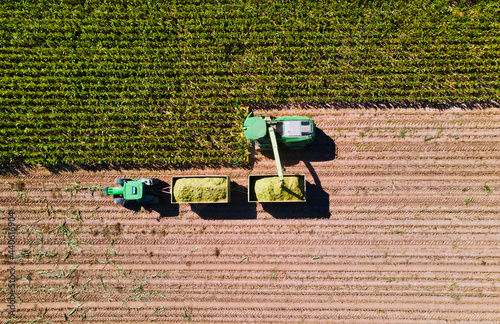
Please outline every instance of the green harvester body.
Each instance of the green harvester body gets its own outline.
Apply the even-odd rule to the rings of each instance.
[[[299,116],[292,116],[276,118],[274,117],[263,115],[255,117],[251,115],[244,121],[244,135],[249,140],[254,140],[258,142],[261,150],[273,149],[272,140],[272,134],[269,134],[269,127],[273,127],[276,137],[276,141],[290,149],[301,149],[310,144],[314,141],[316,130],[314,121],[310,118]]]

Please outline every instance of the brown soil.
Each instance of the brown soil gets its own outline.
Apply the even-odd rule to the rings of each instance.
[[[312,116],[320,130],[316,143],[303,151],[280,151],[286,174],[306,174],[306,203],[255,204],[246,202],[249,174],[274,174],[276,170],[271,153],[254,153],[252,168],[230,168],[181,171],[137,170],[51,173],[41,168],[19,176],[3,176],[0,180],[1,243],[2,259],[0,270],[5,296],[10,266],[15,265],[17,280],[17,318],[35,322],[129,323],[134,322],[214,322],[428,323],[463,322],[497,323],[500,319],[500,173],[500,109],[466,110],[455,108],[441,111],[429,109],[374,109],[340,110],[334,109],[282,110],[268,113],[278,116],[295,115]],[[162,197],[161,203],[147,208],[117,205],[98,188],[113,185],[113,179],[124,175],[129,178],[156,177],[170,184],[172,175],[229,175],[232,182],[231,203],[201,206],[171,205],[169,196]],[[17,226],[15,263],[8,259],[7,211],[13,211]],[[3,318],[8,318],[6,298],[0,302]]]

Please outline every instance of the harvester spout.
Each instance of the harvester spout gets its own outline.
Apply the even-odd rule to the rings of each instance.
[[[284,185],[284,179],[283,170],[281,164],[276,137],[274,129],[271,125],[268,128],[269,136],[271,140],[274,155],[279,179],[281,183],[281,185]]]

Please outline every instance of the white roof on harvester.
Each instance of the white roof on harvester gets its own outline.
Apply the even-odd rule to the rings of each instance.
[[[293,120],[287,120],[283,122],[283,132],[282,136],[285,137],[298,137],[305,136],[309,135],[312,131],[312,127],[310,122],[309,121]]]

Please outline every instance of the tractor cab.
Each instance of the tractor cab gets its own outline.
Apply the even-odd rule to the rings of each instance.
[[[111,187],[105,188],[105,195],[123,195],[124,200],[139,200],[143,198],[144,188],[144,183],[140,181],[134,180],[124,182],[122,187]]]
[[[115,184],[122,185],[118,187],[108,187],[104,188],[104,195],[113,195],[115,198],[115,203],[120,203],[122,204],[126,201],[130,201],[140,203],[154,203],[158,202],[158,195],[160,191],[158,187],[159,180],[154,178],[142,178],[135,180],[121,178],[115,179]]]

